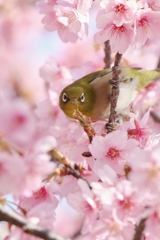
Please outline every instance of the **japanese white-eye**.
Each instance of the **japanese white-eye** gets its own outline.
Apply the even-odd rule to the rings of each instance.
[[[112,87],[108,80],[112,78],[112,69],[104,69],[87,75],[76,81],[64,88],[60,95],[59,102],[60,107],[68,117],[73,118],[75,113],[77,110],[87,117],[90,117],[93,122],[100,120],[105,120],[109,116],[110,110],[110,103],[111,89]],[[123,114],[123,112],[135,98],[140,90],[150,84],[151,82],[160,78],[160,72],[157,70],[145,70],[137,68],[122,67],[121,77],[119,89],[120,90],[116,109],[117,113]]]

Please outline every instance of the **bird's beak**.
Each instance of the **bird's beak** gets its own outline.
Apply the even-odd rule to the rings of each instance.
[[[77,99],[75,98],[73,98],[69,101],[74,105],[78,104],[77,103]]]

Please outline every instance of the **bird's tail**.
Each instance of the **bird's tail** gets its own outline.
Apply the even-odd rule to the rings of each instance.
[[[146,87],[148,85],[154,81],[155,81],[159,79],[160,79],[160,69],[150,70],[144,70],[142,69],[138,71],[139,78],[140,80],[138,86],[138,90],[139,90]]]
[[[138,68],[126,68],[122,70],[124,73],[124,75],[129,76],[129,77],[135,79],[133,78],[137,78],[139,79],[137,87],[137,90],[141,90],[141,89],[146,87],[148,85],[154,81],[158,80],[159,78],[160,80],[160,70],[159,68],[154,70],[146,70]]]

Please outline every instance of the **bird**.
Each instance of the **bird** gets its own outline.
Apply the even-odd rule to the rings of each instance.
[[[70,118],[74,118],[76,111],[91,119],[92,123],[101,120],[106,120],[109,116],[110,112],[110,108],[112,87],[109,80],[112,79],[112,71],[111,67],[106,69],[100,70],[89,74],[75,81],[71,84],[64,88],[60,94],[59,99],[59,105],[63,112]],[[146,70],[139,68],[122,67],[120,76],[119,93],[116,109],[117,114],[124,114],[125,109],[131,104],[136,97],[140,90],[144,88],[152,82],[156,80],[160,79],[160,73],[159,69],[151,70]]]

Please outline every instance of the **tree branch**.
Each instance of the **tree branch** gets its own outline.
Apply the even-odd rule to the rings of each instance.
[[[150,111],[150,115],[153,119],[155,122],[160,123],[160,116],[156,113],[154,111]]]
[[[112,84],[111,100],[110,114],[108,123],[106,125],[107,131],[108,133],[114,130],[115,122],[116,124],[117,116],[116,107],[119,94],[119,87],[120,79],[121,69],[119,65],[120,65],[121,57],[122,59],[122,54],[117,53],[115,57],[115,62],[113,67],[112,68],[112,79],[110,81],[111,86]]]
[[[136,225],[136,229],[135,234],[133,240],[142,240],[142,235],[145,228],[145,223],[147,219],[148,218],[143,218],[139,223],[137,227]]]
[[[18,227],[22,229],[24,232],[33,236],[39,237],[46,240],[68,240],[70,239],[63,238],[46,229],[44,229],[41,227],[37,225],[33,224],[27,220],[23,217],[17,214],[16,213],[5,208],[4,206],[0,205],[0,221],[5,221]]]
[[[52,149],[50,152],[51,157],[56,160],[59,164],[64,165],[62,166],[58,166],[57,168],[57,172],[56,174],[56,170],[48,176],[45,180],[47,180],[47,181],[51,179],[56,175],[64,176],[68,175],[72,175],[74,177],[78,179],[81,179],[85,181],[90,189],[92,189],[91,185],[90,184],[87,179],[84,178],[80,173],[82,169],[77,165],[71,166],[69,159],[68,159],[57,149]]]
[[[110,44],[109,40],[104,43],[105,45],[104,49],[105,55],[104,60],[105,64],[104,69],[109,68],[110,68],[111,62],[111,51]]]
[[[157,63],[157,68],[160,68],[160,56]]]

